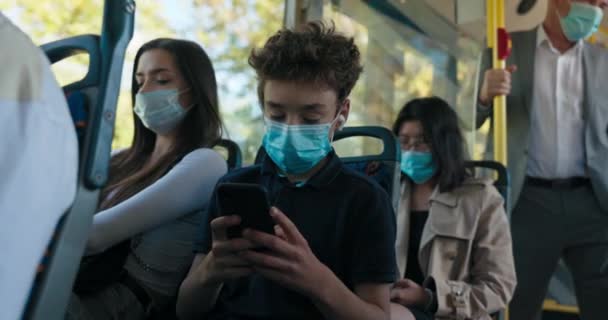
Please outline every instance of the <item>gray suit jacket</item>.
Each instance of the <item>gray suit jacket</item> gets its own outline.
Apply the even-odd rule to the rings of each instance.
[[[595,194],[603,209],[608,212],[608,164],[608,50],[585,42],[583,52],[583,71],[584,85],[583,116],[585,120],[585,144],[587,169],[592,183]],[[537,32],[536,28],[529,31],[512,33],[512,53],[507,62],[508,65],[517,65],[518,69],[512,76],[512,93],[507,97],[508,167],[511,175],[513,204],[517,202],[525,179],[528,157],[528,140],[530,124],[530,110],[532,106],[532,94],[534,86],[534,66]],[[477,111],[477,127],[481,126],[486,119],[491,116],[491,108],[485,108],[479,104]],[[491,53],[489,49],[484,55],[480,77],[480,85],[485,70],[491,67]]]

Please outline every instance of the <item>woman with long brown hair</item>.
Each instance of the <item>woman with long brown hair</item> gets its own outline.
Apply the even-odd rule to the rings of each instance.
[[[192,246],[194,235],[201,223],[200,212],[205,210],[216,182],[227,170],[226,163],[222,157],[211,149],[221,138],[222,126],[218,107],[217,86],[212,63],[202,48],[194,42],[172,39],[157,39],[144,44],[136,54],[132,79],[132,96],[135,130],[132,146],[112,157],[110,165],[110,180],[101,193],[99,212],[95,216],[85,256],[100,256],[112,252],[102,259],[109,263],[119,261],[120,276],[108,284],[91,288],[79,288],[78,280],[68,313],[68,318],[85,319],[142,319],[159,310],[171,309],[180,284],[187,272],[193,257]],[[126,248],[123,259],[119,247]]]

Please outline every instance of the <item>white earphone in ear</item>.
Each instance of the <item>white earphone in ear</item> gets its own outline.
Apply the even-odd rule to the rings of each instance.
[[[344,115],[339,115],[337,120],[338,124],[338,130],[342,130],[344,127],[346,121],[346,117],[345,119]]]

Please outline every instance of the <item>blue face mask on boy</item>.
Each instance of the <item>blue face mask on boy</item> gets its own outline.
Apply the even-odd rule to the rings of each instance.
[[[402,172],[408,176],[414,183],[419,184],[425,183],[435,175],[437,168],[430,152],[402,151],[402,157],[400,166]]]
[[[575,42],[587,38],[597,31],[603,18],[603,11],[598,7],[585,3],[571,2],[571,7],[568,15],[564,17],[560,17],[560,23],[565,36],[571,41]]]
[[[272,120],[265,118],[266,132],[263,139],[263,145],[267,154],[281,171],[287,174],[302,174],[307,172],[319,163],[332,149],[329,132],[335,120],[329,123],[316,125],[289,125],[272,121]]]

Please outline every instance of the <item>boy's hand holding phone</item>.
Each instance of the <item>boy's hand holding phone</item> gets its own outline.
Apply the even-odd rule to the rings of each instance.
[[[275,222],[275,235],[251,229],[244,229],[243,238],[255,246],[269,249],[262,252],[251,250],[242,251],[238,255],[250,263],[253,270],[267,278],[305,295],[319,297],[323,285],[334,275],[324,264],[319,261],[310,248],[307,241],[288,217],[278,209],[273,207],[270,211],[270,215]]]
[[[228,239],[227,230],[232,227],[238,226],[241,222],[241,218],[235,214],[230,216],[221,216],[211,221],[212,239],[212,248],[203,263],[204,272],[198,273],[205,279],[201,279],[201,283],[211,284],[215,284],[249,275],[253,272],[251,265],[248,261],[238,254],[255,246],[252,242],[243,238],[238,238]]]
[[[215,224],[222,236],[218,242],[214,237],[213,250],[217,248],[221,254],[228,252],[229,259],[225,258],[219,265],[225,267],[230,267],[234,273],[222,273],[223,276],[233,275],[241,276],[256,272],[269,279],[308,296],[318,297],[323,285],[327,283],[333,275],[329,268],[320,262],[309,247],[308,243],[291,220],[276,207],[270,208],[266,190],[257,184],[233,183],[224,183],[218,187],[218,198],[222,217],[230,220],[213,219],[212,230]],[[239,223],[235,223],[234,217],[239,218]]]
[[[270,207],[266,189],[260,185],[247,183],[223,183],[218,186],[217,193],[220,212],[222,216],[239,215],[241,224],[232,226],[226,229],[228,238],[241,238],[243,229],[250,228],[269,233],[274,233],[273,227],[275,223],[269,215]]]

